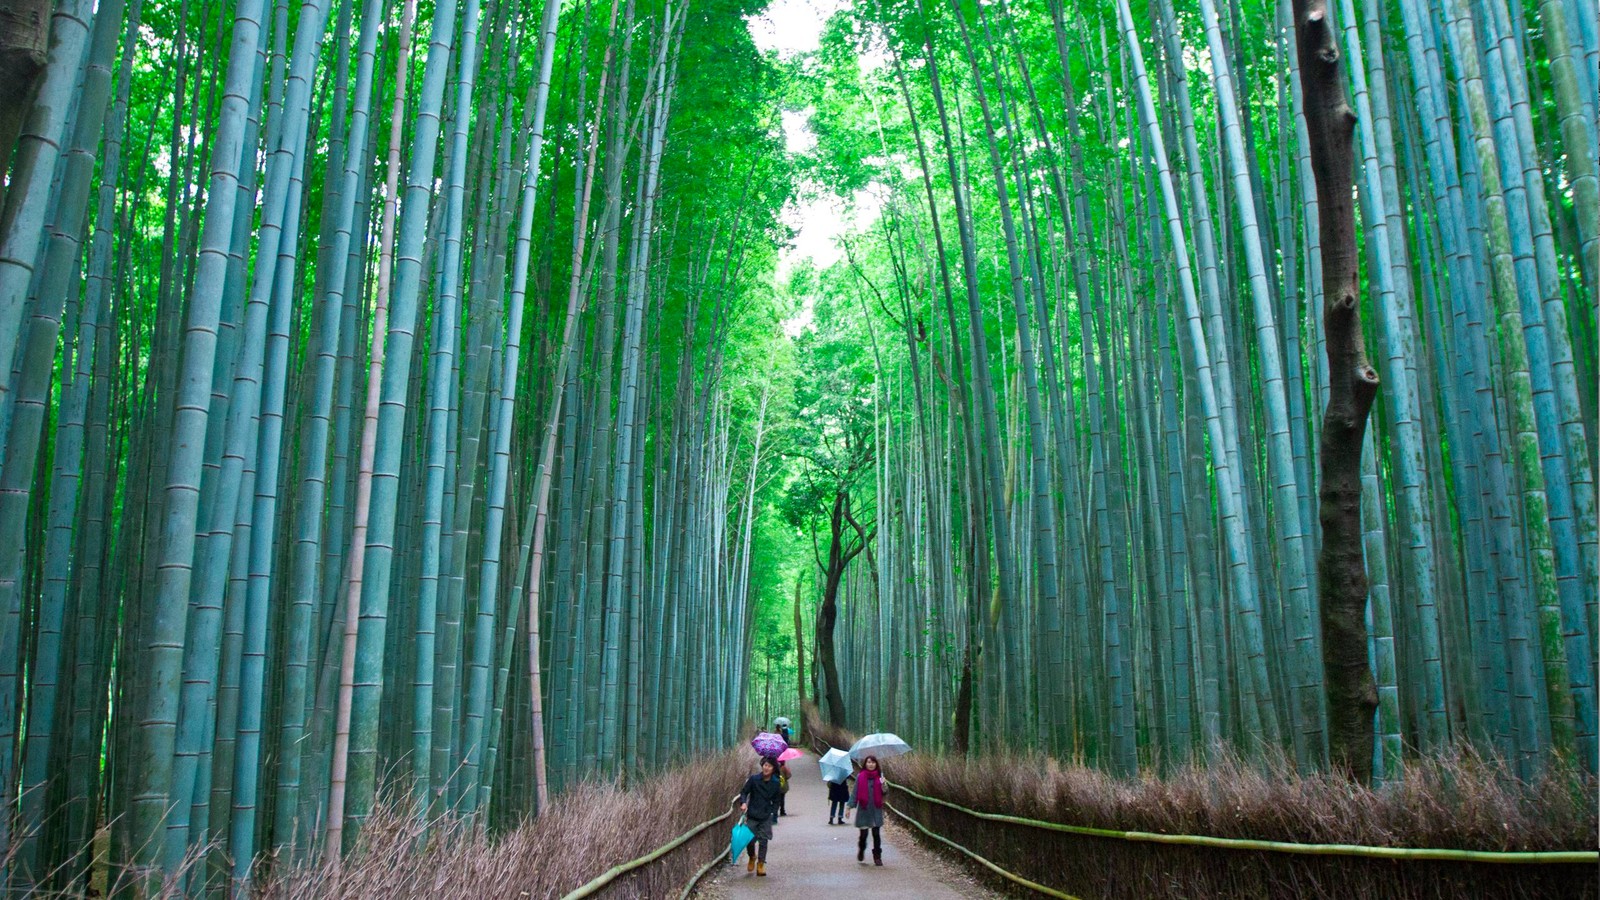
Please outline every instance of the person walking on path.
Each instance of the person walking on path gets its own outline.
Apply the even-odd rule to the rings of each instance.
[[[857,862],[864,861],[869,829],[872,837],[874,866],[883,866],[881,830],[883,823],[883,811],[885,800],[885,789],[877,757],[868,754],[863,761],[863,768],[857,777],[853,801],[856,810],[855,825],[859,830]]]
[[[828,797],[830,802],[829,813],[829,825],[845,825],[845,815],[846,805],[850,797],[850,787],[842,780],[841,782],[828,782]]]
[[[788,816],[786,800],[789,780],[793,777],[786,762],[780,759],[778,762],[781,788],[782,792],[778,804],[778,816]],[[788,724],[780,718],[776,727],[776,732],[783,740],[787,746],[792,747],[794,740],[792,732]]]
[[[780,791],[777,803],[778,816],[788,816],[786,799],[792,774],[786,762],[779,760],[777,762]]]
[[[754,871],[757,876],[767,876],[765,864],[775,816],[782,796],[777,761],[773,756],[762,757],[759,773],[750,775],[737,798],[741,809],[745,814],[745,822],[755,836],[749,846],[749,859],[746,871]]]

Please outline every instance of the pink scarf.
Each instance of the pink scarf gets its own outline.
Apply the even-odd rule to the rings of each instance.
[[[857,805],[865,807],[882,807],[884,802],[884,791],[881,772],[876,770],[863,770],[858,774],[855,795]]]

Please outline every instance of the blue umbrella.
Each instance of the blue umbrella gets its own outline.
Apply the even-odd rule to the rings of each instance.
[[[819,766],[823,780],[835,783],[843,783],[850,775],[852,771],[850,756],[847,752],[831,747],[819,760]]]
[[[736,863],[740,857],[754,838],[753,832],[745,823],[745,819],[742,815],[740,819],[732,829],[730,845],[730,862]]]

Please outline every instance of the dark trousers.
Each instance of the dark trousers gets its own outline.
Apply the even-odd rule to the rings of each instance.
[[[834,800],[830,802],[830,819],[836,817],[842,821],[845,815],[846,801],[838,800]]]
[[[873,847],[873,851],[875,855],[881,854],[882,849],[881,832],[881,827],[870,827]],[[858,849],[864,851],[867,846],[869,828],[861,828],[859,832]]]
[[[748,852],[751,857],[765,863],[769,842],[766,840],[754,840],[748,846]]]
[[[778,815],[787,815],[786,808],[786,791],[778,796],[777,807]]]

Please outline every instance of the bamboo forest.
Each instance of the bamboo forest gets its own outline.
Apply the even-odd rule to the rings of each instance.
[[[1573,806],[1579,844],[1523,842],[1496,818],[1464,851],[1563,851],[1589,862],[1567,896],[1594,896],[1600,538],[1595,476],[1600,345],[1600,26],[1593,0],[773,0],[350,0],[0,0],[0,879],[11,896],[366,896],[348,881],[384,833],[416,860],[457,839],[555,871],[537,830],[609,795],[655,797],[681,767],[731,753],[722,773],[677,781],[679,815],[540,896],[557,896],[719,812],[757,761],[743,745],[780,715],[806,721],[795,748],[891,731],[929,760],[1081,771],[1116,790],[1260,777],[1419,806],[1437,765],[1468,766],[1531,810]],[[727,835],[728,820],[671,884],[611,896],[672,896]],[[1369,845],[1376,841],[1241,829],[1221,837]],[[1095,824],[992,798],[988,811]],[[416,896],[517,896],[430,883]],[[928,794],[906,762],[887,778]]]

